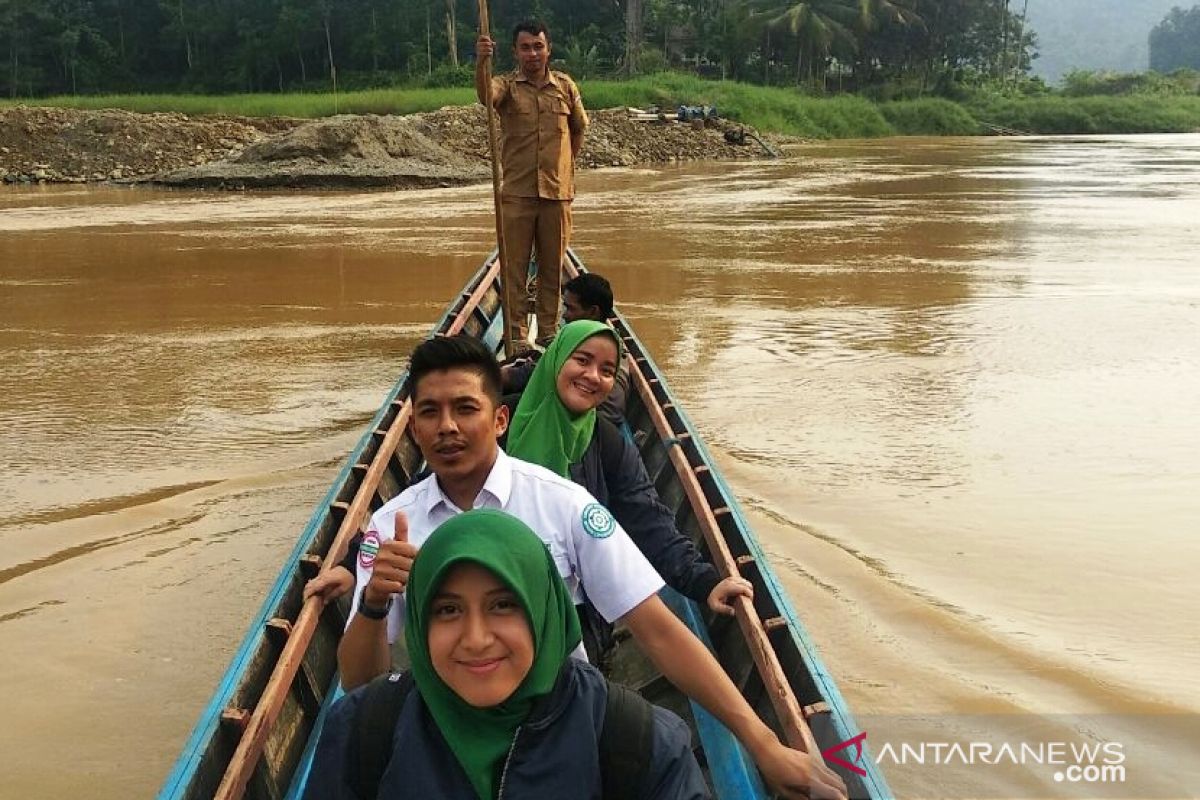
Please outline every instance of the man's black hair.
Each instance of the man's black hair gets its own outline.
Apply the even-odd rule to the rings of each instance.
[[[549,44],[551,39],[549,31],[544,22],[538,19],[527,19],[517,23],[514,27],[512,35],[512,43],[515,48],[520,33],[524,32],[536,37],[540,34],[545,34],[546,40]]]
[[[496,405],[500,404],[502,379],[499,365],[494,355],[477,339],[464,334],[454,336],[430,338],[415,348],[410,358],[409,373],[410,396],[415,400],[417,387],[421,378],[432,372],[451,369],[464,369],[479,375],[485,392]]]
[[[604,320],[614,316],[613,305],[614,301],[611,286],[607,279],[595,273],[590,272],[581,274],[563,284],[561,288],[563,292],[570,292],[578,298],[582,307],[586,308],[594,306],[598,308]]]

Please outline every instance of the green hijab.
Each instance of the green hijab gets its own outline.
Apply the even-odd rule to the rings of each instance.
[[[556,382],[559,373],[573,352],[586,340],[597,334],[608,333],[617,345],[619,365],[622,347],[616,332],[606,323],[590,320],[577,320],[562,327],[537,364],[514,412],[508,435],[506,452],[510,455],[542,466],[568,478],[569,466],[581,459],[592,439],[596,422],[595,408],[577,416],[568,411],[558,396]]]
[[[498,791],[498,774],[517,727],[526,719],[537,699],[551,692],[564,663],[581,640],[580,625],[570,593],[560,577],[545,543],[522,521],[501,511],[481,509],[461,513],[439,526],[422,545],[412,567],[406,593],[406,639],[415,684],[443,736],[466,773],[481,800],[494,800]],[[512,695],[497,706],[479,709],[466,703],[443,682],[432,665],[428,644],[430,604],[451,568],[460,561],[474,562],[491,571],[514,592],[525,611],[532,632],[534,655],[532,668]]]

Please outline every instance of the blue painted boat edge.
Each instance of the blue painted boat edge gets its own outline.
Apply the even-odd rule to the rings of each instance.
[[[239,679],[255,653],[264,634],[265,624],[284,597],[292,576],[299,567],[299,559],[304,555],[316,534],[317,529],[370,439],[371,432],[377,428],[404,386],[408,373],[406,369],[389,392],[372,422],[348,457],[343,467],[311,517],[264,601],[210,701],[207,705],[158,795],[158,800],[172,800],[190,785],[208,743],[219,730],[221,715],[237,688]],[[443,327],[460,300],[456,297],[434,326],[434,334]],[[488,265],[496,256],[493,252],[466,285],[470,288],[476,287]]]
[[[768,794],[753,759],[729,729],[694,700],[688,699],[709,768],[709,777],[718,800],[768,800]],[[695,602],[666,586],[659,594],[666,604],[704,644],[711,652],[714,648]]]
[[[775,602],[788,621],[788,627],[828,705],[833,709],[832,720],[840,740],[845,741],[860,732],[851,712],[834,679],[825,666],[813,642],[782,587],[756,537],[734,493],[680,403],[676,399],[661,370],[624,316],[617,313],[629,332],[637,341],[651,371],[659,378],[661,387],[670,400],[702,457],[710,468],[710,474],[725,497],[728,507],[734,516]],[[861,766],[866,770],[867,776],[860,779],[871,788],[870,798],[880,800],[890,800],[895,797],[882,774],[878,769],[868,747],[864,746]]]
[[[181,756],[159,794],[159,800],[175,798],[191,784],[207,745],[218,732],[221,715],[237,688],[240,678],[257,651],[264,634],[265,624],[282,600],[294,570],[298,568],[300,558],[306,551],[327,511],[369,440],[370,431],[381,422],[384,413],[403,383],[402,379],[389,394],[389,398],[373,420],[373,424],[355,447],[330,489],[318,505],[288,558],[281,568],[280,574],[251,623],[248,632],[184,748]]]

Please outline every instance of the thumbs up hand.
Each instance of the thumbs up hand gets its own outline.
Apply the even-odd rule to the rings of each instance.
[[[408,542],[408,525],[406,516],[401,512],[396,513],[394,527],[394,538],[381,543],[375,559],[371,576],[364,593],[366,602],[373,607],[383,607],[390,596],[404,591],[418,547]]]

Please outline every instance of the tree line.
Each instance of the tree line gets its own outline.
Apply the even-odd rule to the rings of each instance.
[[[1187,10],[1177,7],[1173,8],[1162,21],[1151,31],[1149,39],[1150,49],[1150,65],[1152,70],[1165,73],[1180,69],[1200,70],[1200,5],[1196,5]]]
[[[0,0],[0,32],[7,61],[0,71],[0,93],[10,97],[127,92],[254,92],[343,89],[404,84],[447,85],[467,82],[477,25],[475,0]],[[964,81],[1009,81],[1025,75],[1035,54],[1035,39],[1025,24],[1026,0],[527,0],[491,0],[491,20],[498,39],[505,39],[515,21],[532,16],[545,20],[553,33],[556,59],[578,77],[628,76],[670,68],[762,84],[803,86],[812,91],[854,91],[891,86],[910,93],[942,93]]]

